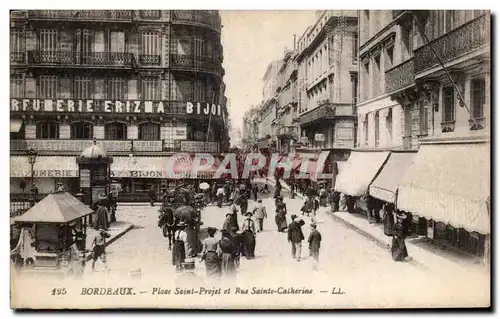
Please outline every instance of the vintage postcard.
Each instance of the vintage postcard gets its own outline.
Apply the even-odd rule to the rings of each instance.
[[[144,10],[10,10],[10,227],[11,307],[15,309],[102,309],[106,308],[187,309],[291,309],[488,308],[491,304],[491,236],[490,189],[491,75],[490,14],[488,10],[334,10],[303,11]]]

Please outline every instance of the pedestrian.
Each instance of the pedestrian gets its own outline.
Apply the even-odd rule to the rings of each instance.
[[[313,208],[314,204],[312,196],[306,195],[306,198],[302,207],[301,206],[302,215],[304,215],[309,216],[314,207]]]
[[[296,215],[291,215],[292,221],[288,227],[288,241],[291,245],[292,258],[293,258],[300,262],[302,245],[302,241],[304,240],[304,236],[301,227],[306,223],[302,219],[298,219]]]
[[[149,195],[151,207],[152,205],[153,207],[156,200],[156,191],[154,187],[154,185],[152,185],[149,191]]]
[[[276,205],[276,209],[275,222],[277,226],[278,232],[284,232],[287,228],[288,227],[286,219],[287,209],[286,205],[283,201],[283,199],[281,196],[277,198]]]
[[[259,199],[257,204],[253,211],[257,220],[258,220],[258,228],[257,232],[261,232],[263,231],[263,227],[264,219],[268,218],[267,217],[267,212],[265,207],[263,204],[261,199]]]
[[[57,187],[58,185],[57,192],[64,192],[65,190],[64,191],[64,186],[62,182],[58,182]]]
[[[223,230],[227,230],[228,232],[231,228],[233,221],[233,213],[231,212],[226,214],[226,218],[223,224],[222,229]]]
[[[319,193],[319,199],[320,203],[319,204],[324,207],[326,207],[326,198],[327,200],[326,190],[324,185],[319,186],[321,187]]]
[[[317,225],[313,222],[311,225],[311,232],[308,238],[310,256],[314,258],[314,263],[313,267],[316,271],[317,270],[319,261],[319,256],[320,244],[322,239],[321,234],[317,229]]]
[[[92,243],[93,247],[93,255],[92,270],[95,270],[95,265],[96,261],[100,258],[106,268],[106,255],[105,251],[106,243],[106,239],[111,237],[111,235],[103,229],[99,229],[99,230],[95,237],[94,238]]]
[[[106,207],[106,199],[105,201],[106,196],[105,195],[101,195],[97,204],[96,217],[96,218],[94,226],[95,229],[100,229],[107,230],[109,226],[108,211]]]
[[[217,190],[216,196],[217,198],[217,205],[220,209],[222,206],[222,205],[224,198],[225,194],[225,190],[223,186],[220,186]]]
[[[316,216],[317,212],[318,211],[320,206],[320,202],[316,196],[314,199],[313,217],[313,220]]]
[[[187,234],[185,230],[187,226],[185,222],[181,221],[177,225],[178,230],[174,233],[174,244],[172,252],[172,263],[176,268],[177,271],[180,272],[185,261],[186,255],[187,250],[185,246],[187,243]]]
[[[275,187],[275,191],[274,198],[276,198],[280,196],[281,194],[282,186],[278,178],[276,181]]]
[[[215,238],[215,234],[217,229],[212,227],[208,227],[207,230],[209,237],[203,241],[202,246],[201,260],[204,261],[206,270],[206,277],[217,277],[220,275],[220,271],[219,246],[219,241]]]
[[[245,191],[241,191],[240,194],[238,201],[240,208],[241,213],[244,214],[247,212],[248,206],[248,199],[247,194]]]
[[[263,193],[264,192],[266,194],[270,194],[269,188],[267,182],[264,187]]]
[[[246,259],[253,259],[255,256],[255,248],[256,244],[255,239],[255,224],[252,218],[252,213],[247,211],[246,216],[247,218],[244,220],[242,228],[243,246],[243,252]]]
[[[221,262],[221,273],[222,277],[229,278],[234,278],[236,272],[236,268],[234,256],[235,249],[234,244],[231,239],[229,232],[225,230],[221,230],[222,237],[219,243],[219,255]]]
[[[340,193],[339,202],[339,211],[345,212],[347,209],[346,199],[346,195],[344,193]]]
[[[237,228],[233,226],[231,226],[231,228],[229,232],[230,238],[233,244],[234,252],[233,254],[236,268],[239,268],[240,262],[240,257],[243,251],[242,237]]]
[[[405,243],[405,239],[407,231],[405,225],[405,221],[407,218],[406,214],[399,212],[395,212],[393,215],[395,219],[391,249],[392,259],[397,262],[402,262],[408,256],[408,252]]]
[[[290,186],[291,192],[291,199],[294,199],[295,197],[295,183],[292,179]]]
[[[238,231],[239,229],[239,225],[237,215],[238,209],[234,202],[229,202],[231,203],[230,208],[231,219],[230,226],[233,226],[237,228]],[[227,230],[229,230],[228,228]]]
[[[252,189],[254,200],[255,201],[259,200],[258,199],[258,189],[257,184],[254,184]]]

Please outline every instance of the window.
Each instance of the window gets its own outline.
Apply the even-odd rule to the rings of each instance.
[[[144,123],[139,125],[139,139],[142,140],[160,140],[160,125],[156,123],[152,123],[148,122],[150,123]]]
[[[58,77],[55,75],[41,75],[43,76],[39,76],[37,85],[38,93],[38,97],[41,98],[53,99],[58,97]]]
[[[389,108],[387,112],[386,119],[386,126],[388,133],[388,135],[390,139],[390,141],[392,141],[393,129],[392,124],[393,126],[393,121],[392,119],[393,115],[392,108]]]
[[[156,77],[146,77],[141,79],[141,96],[143,100],[158,100],[160,99],[159,84],[159,79]]]
[[[109,37],[109,52],[116,53],[121,53],[125,52],[125,33],[122,31],[111,31]]]
[[[39,139],[55,139],[59,138],[59,126],[57,122],[49,121],[45,121],[41,122],[38,122],[36,126],[36,138]]]
[[[76,122],[71,124],[71,138],[74,139],[92,139],[93,137],[93,127],[92,123],[88,122]]]
[[[358,44],[359,46],[358,39],[358,33],[356,32],[354,32],[352,36],[352,59],[353,63],[356,63],[358,60]]]
[[[109,99],[118,100],[122,100],[126,98],[126,91],[125,80],[122,78],[109,78],[108,81],[108,97]]]
[[[127,128],[126,124],[117,122],[111,122],[113,123],[109,123],[105,124],[105,139],[112,140],[126,140],[127,138]]]
[[[209,102],[207,101],[206,100],[206,86],[204,81],[202,80],[197,80],[195,83],[195,101],[204,102]]]
[[[420,134],[423,135],[427,135],[428,133],[428,114],[427,101],[423,100],[419,101],[419,121]]]
[[[355,106],[357,104],[357,100],[358,84],[358,78],[357,73],[353,73],[352,75],[351,73],[351,90],[352,102]]]
[[[365,115],[365,117],[363,123],[363,129],[365,137],[364,142],[365,140],[365,144],[367,144],[369,139],[369,135],[368,122],[368,115]]]
[[[12,74],[10,77],[10,94],[11,98],[17,98],[24,97],[24,82],[23,75],[19,74]]]
[[[384,62],[385,72],[393,67],[394,47],[394,44],[391,44],[385,48],[385,57]]]
[[[446,87],[444,88],[443,89],[443,122],[453,122],[455,119],[455,91],[453,87]]]
[[[381,72],[380,65],[380,55],[378,55],[374,57],[373,62],[374,60],[373,79],[372,78],[373,93],[372,91],[374,97],[379,95],[380,93],[381,81],[382,83],[380,76]]]
[[[485,78],[479,78],[471,80],[471,99],[472,105],[471,116],[476,119],[484,117],[484,105],[486,101],[485,90]]]
[[[444,33],[451,31],[454,27],[455,17],[455,10],[447,10],[445,11],[444,12],[445,17],[444,22]]]
[[[74,79],[73,93],[73,97],[77,99],[92,99],[93,95],[93,91],[92,78],[88,77],[76,76]]]
[[[57,43],[58,33],[56,29],[41,29],[39,35],[39,41],[40,51],[47,52],[52,52],[57,51]]]
[[[378,110],[375,114],[374,118],[375,134],[375,146],[378,147],[380,143],[380,124],[379,113]]]
[[[25,51],[24,40],[24,33],[22,29],[11,29],[10,34],[10,51],[11,53],[18,52],[23,52]]]
[[[204,56],[204,41],[202,37],[198,36],[196,36],[194,40],[194,50],[195,56],[200,57]]]
[[[156,32],[142,32],[141,43],[141,55],[159,55],[159,51],[160,41],[159,34]]]
[[[413,56],[413,27],[412,22],[410,22],[402,28],[403,50],[403,61],[407,60]]]

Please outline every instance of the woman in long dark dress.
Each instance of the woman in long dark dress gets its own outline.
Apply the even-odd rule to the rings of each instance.
[[[221,275],[224,277],[234,277],[236,272],[235,262],[234,258],[234,254],[235,248],[228,231],[222,229],[221,233],[223,238],[219,242],[220,255],[221,263]]]
[[[396,221],[394,225],[392,244],[391,248],[392,260],[399,262],[404,261],[405,258],[408,257],[408,252],[405,243],[405,237],[404,220],[408,217],[404,214],[395,212]]]
[[[219,248],[218,241],[215,237],[216,229],[212,227],[208,227],[207,231],[209,236],[203,241],[203,245],[201,259],[204,261],[206,270],[206,277],[215,277],[219,276],[220,272],[220,262],[218,252]]]
[[[243,245],[243,252],[246,259],[253,259],[255,256],[255,248],[256,244],[255,237],[255,224],[251,217],[252,213],[248,211],[246,215],[247,217],[243,223],[242,229]]]
[[[172,263],[176,268],[177,271],[180,271],[182,269],[182,265],[185,261],[186,255],[186,251],[185,244],[187,241],[187,234],[185,230],[187,226],[185,222],[180,222],[177,226],[178,230],[174,233],[174,244],[172,252]]]
[[[286,205],[283,201],[283,197],[278,197],[276,201],[276,210],[275,221],[277,226],[278,232],[282,232],[286,230],[288,226],[287,223],[286,218],[287,210]]]

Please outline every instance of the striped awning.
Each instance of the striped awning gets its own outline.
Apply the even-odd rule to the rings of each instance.
[[[10,122],[10,133],[18,133],[22,127],[23,121],[19,119],[11,119]]]

